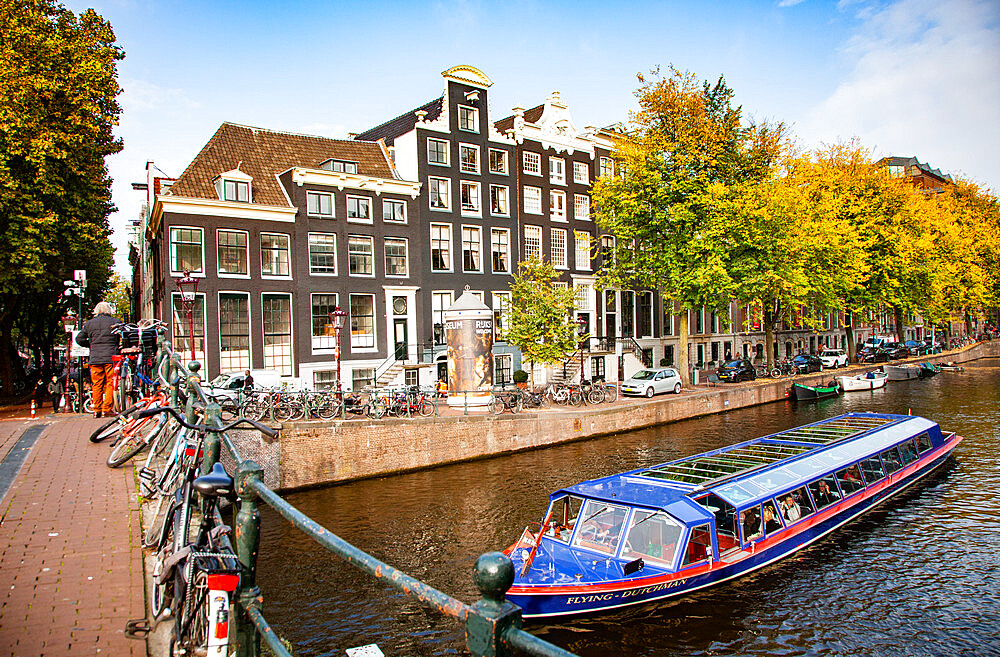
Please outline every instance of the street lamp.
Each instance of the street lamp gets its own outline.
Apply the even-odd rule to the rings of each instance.
[[[345,318],[349,314],[338,306],[334,310],[328,313],[329,319],[335,330],[336,342],[335,352],[336,358],[336,370],[337,374],[336,383],[337,396],[340,397],[342,392],[341,375],[341,362],[340,334]]]
[[[70,363],[72,343],[72,335],[76,325],[76,317],[71,309],[68,309],[65,315],[62,317],[62,321],[66,335],[66,372],[65,383],[67,387],[70,380]]]
[[[580,338],[580,372],[581,386],[584,381],[584,347],[583,343],[584,331],[587,324],[587,319],[582,315],[578,315],[576,322],[578,326],[578,334]]]
[[[197,295],[198,279],[191,276],[189,271],[185,269],[183,277],[176,280],[176,284],[181,295],[182,302],[187,314],[190,341],[191,361],[195,360],[195,344],[193,330],[193,311]]]

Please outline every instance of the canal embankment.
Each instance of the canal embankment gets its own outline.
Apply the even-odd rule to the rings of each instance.
[[[234,437],[244,458],[254,459],[264,467],[266,484],[278,490],[298,489],[405,472],[579,440],[601,437],[668,423],[788,399],[792,378],[692,387],[677,395],[667,395],[649,400],[642,398],[608,406],[558,407],[513,415],[507,413],[497,416],[481,413],[405,419],[326,421],[306,421],[284,424],[277,440],[263,440],[257,432],[237,432]],[[904,362],[963,363],[986,357],[1000,356],[1000,342],[993,341],[931,356],[909,358]],[[835,372],[828,371],[794,377],[794,382],[812,385],[830,380]],[[872,370],[873,365],[836,370],[836,376]]]

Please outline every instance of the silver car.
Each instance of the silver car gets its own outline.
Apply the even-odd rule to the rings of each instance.
[[[644,395],[651,398],[655,393],[670,392],[679,393],[682,387],[679,372],[672,368],[662,368],[658,369],[644,369],[637,372],[623,382],[621,390],[624,395]]]

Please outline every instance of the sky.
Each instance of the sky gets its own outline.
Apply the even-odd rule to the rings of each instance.
[[[215,2],[148,0],[63,1],[76,12],[92,7],[110,22],[127,57],[119,64],[122,152],[108,159],[117,211],[111,217],[118,272],[127,274],[128,221],[138,218],[145,195],[132,189],[131,182],[144,182],[147,160],[171,178],[179,175],[223,122],[338,138],[370,128],[441,95],[443,70],[460,63],[475,66],[491,77],[490,110],[494,120],[509,115],[516,104],[531,108],[559,90],[578,127],[626,122],[635,105],[636,74],[670,66],[712,81],[723,75],[747,117],[786,122],[805,149],[857,139],[877,158],[886,155],[913,156],[935,168],[1000,191],[1000,0],[839,0],[592,2],[443,0],[428,2],[271,1]]]

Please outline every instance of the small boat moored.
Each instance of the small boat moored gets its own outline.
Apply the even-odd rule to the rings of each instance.
[[[839,396],[842,392],[840,385],[835,379],[825,386],[809,386],[802,384],[796,383],[792,385],[791,392],[792,398],[801,401],[809,401]]]
[[[920,378],[929,378],[934,376],[942,371],[940,366],[929,362],[920,363],[920,370],[919,372]]]
[[[658,465],[584,482],[555,491],[537,531],[527,528],[507,551],[517,574],[506,598],[521,607],[525,618],[593,613],[673,597],[739,577],[773,563],[804,548],[922,479],[942,464],[962,439],[954,433],[944,435],[936,422],[913,416],[864,413],[851,413]]]
[[[899,381],[920,378],[920,368],[916,365],[889,365],[887,364],[883,366],[883,370],[887,375],[889,381]]]
[[[855,376],[841,376],[836,378],[845,392],[872,390],[884,387],[888,379],[886,373],[882,371],[877,370]]]

